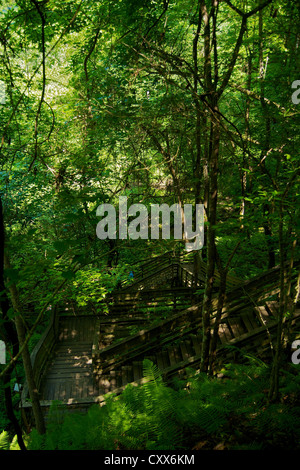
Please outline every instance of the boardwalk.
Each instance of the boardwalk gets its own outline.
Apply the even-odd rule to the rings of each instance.
[[[59,338],[51,360],[42,381],[41,398],[45,402],[56,400],[69,404],[84,403],[102,401],[105,393],[121,390],[129,383],[135,382],[140,383],[143,377],[142,359],[146,357],[152,360],[160,369],[166,377],[176,375],[189,366],[196,366],[200,363],[202,338],[195,328],[183,336],[180,332],[177,339],[174,335],[175,344],[168,340],[168,333],[162,333],[159,341],[155,337],[156,333],[155,329],[144,330],[152,332],[154,336],[149,335],[148,339],[131,349],[131,343],[135,343],[136,335],[124,339],[116,343],[111,337],[112,345],[103,349],[101,367],[104,368],[103,373],[96,375],[92,357],[92,347],[96,325],[95,317],[66,317],[61,320]],[[277,304],[268,302],[265,307],[256,308],[237,317],[221,322],[219,332],[218,351],[227,354],[223,347],[229,344],[244,348],[244,351],[255,351],[258,355],[270,350],[270,332],[274,338],[276,328]],[[294,319],[299,325],[300,315],[300,310],[296,309]],[[132,351],[128,354],[122,355],[122,351]]]
[[[61,319],[58,339],[54,353],[43,380],[42,379],[41,396],[41,400],[58,400],[69,403],[94,397],[101,393],[98,386],[96,386],[93,377],[92,352],[92,347],[95,331],[96,319],[92,317],[66,317]]]
[[[120,393],[128,383],[140,384],[143,380],[143,359],[148,358],[160,368],[164,379],[169,380],[185,372],[188,367],[199,367],[201,356],[202,341],[201,326],[201,302],[194,303],[195,293],[190,284],[194,285],[191,271],[187,277],[185,267],[167,264],[157,272],[157,268],[137,282],[138,289],[133,285],[116,293],[114,302],[108,316],[78,315],[53,311],[53,317],[33,356],[33,365],[42,406],[48,407],[54,399],[69,405],[88,407],[92,403],[105,401],[104,395],[109,392]],[[279,292],[278,268],[277,267],[228,291],[218,331],[217,356],[222,360],[235,360],[236,349],[228,349],[228,345],[234,346],[245,352],[250,352],[261,357],[269,357],[276,332],[278,316],[278,300],[272,300]],[[169,275],[176,276],[182,287],[171,287],[163,286],[161,280],[165,272],[167,281],[173,283]],[[296,333],[300,323],[300,310],[296,308],[290,325]],[[28,392],[25,387],[22,396],[22,406],[31,408]],[[215,315],[217,305],[217,296],[213,303],[213,312]]]

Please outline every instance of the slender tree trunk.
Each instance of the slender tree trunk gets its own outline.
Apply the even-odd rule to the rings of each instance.
[[[204,42],[204,79],[205,91],[209,95],[207,105],[210,110],[210,136],[209,147],[207,155],[208,182],[208,199],[207,216],[208,220],[207,237],[207,269],[204,295],[202,313],[202,329],[203,333],[202,340],[201,367],[202,371],[207,372],[209,367],[209,355],[211,336],[211,322],[212,300],[214,282],[215,260],[215,230],[217,215],[218,172],[219,147],[220,139],[220,124],[218,112],[218,94],[215,89],[217,82],[217,78],[215,77],[216,82],[214,84],[212,78],[211,35],[210,21],[211,17],[208,11],[205,0],[200,0],[201,13],[204,26],[203,38]],[[214,38],[214,29],[212,36],[216,47],[216,38]],[[215,74],[217,69],[217,65],[215,62],[214,67]],[[213,2],[217,5],[219,2]],[[218,57],[214,57],[215,61]]]
[[[285,262],[283,240],[283,204],[281,200],[280,206],[279,217],[280,217],[279,224],[279,239],[280,261],[280,285],[279,308],[279,315],[277,329],[275,352],[272,367],[270,383],[269,398],[270,401],[277,401],[279,397],[279,377],[280,363],[282,348],[282,333],[283,329],[284,309],[286,302],[285,281],[284,283],[285,275]]]
[[[5,238],[3,218],[2,201],[0,196],[0,290],[1,294],[0,299],[0,306],[2,314],[2,329],[0,327],[1,335],[5,341],[6,346],[11,346],[14,357],[18,352],[19,346],[16,331],[12,322],[8,317],[8,312],[10,307],[4,281],[4,238]],[[13,371],[13,366],[11,366],[4,375],[3,380],[4,388],[5,406],[8,419],[10,420],[16,433],[19,446],[21,450],[26,450],[26,448],[23,439],[21,427],[14,413],[11,389],[10,385],[11,375]]]
[[[245,228],[244,227],[243,222],[245,215],[246,200],[245,199],[247,192],[247,176],[248,178],[247,172],[245,169],[250,167],[250,162],[246,160],[248,160],[245,149],[243,151],[243,168],[240,169],[241,185],[241,195],[242,197],[240,209],[241,229]],[[245,127],[246,143],[243,145],[248,145],[248,139],[250,136],[250,128],[249,124],[250,112],[250,98],[247,94],[246,100],[245,123]],[[250,50],[248,51],[247,70],[247,79],[246,86],[247,90],[251,90],[252,66],[252,54]]]
[[[209,358],[209,371],[212,376],[216,365],[216,358],[218,334],[219,326],[222,314],[225,299],[226,295],[226,291],[227,271],[219,269],[220,275],[220,283],[219,288],[217,308],[217,312],[214,321],[215,321],[213,329],[213,332],[211,340]]]
[[[193,87],[194,101],[196,115],[195,132],[196,154],[195,166],[194,169],[196,182],[195,187],[195,205],[200,204],[201,202],[201,183],[202,179],[201,162],[201,132],[203,132],[202,126],[204,117],[201,112],[201,103],[198,96],[198,46],[200,35],[202,19],[202,15],[200,6],[198,4],[199,8],[197,30],[196,30],[193,42],[193,52],[194,74],[194,83]],[[199,267],[200,255],[198,250],[194,254],[194,275],[196,287],[199,276]]]
[[[207,242],[207,268],[206,281],[203,305],[202,316],[203,339],[201,365],[201,370],[207,372],[209,364],[209,355],[211,332],[211,319],[212,301],[214,281],[215,262],[216,258],[215,238],[217,214],[218,173],[219,142],[220,140],[220,129],[218,119],[214,119],[211,126],[211,152],[209,164],[209,194],[208,217]],[[215,104],[214,109],[215,113],[217,110],[217,104]]]
[[[224,305],[226,297],[227,276],[230,264],[237,250],[240,245],[240,242],[238,242],[231,254],[224,268],[219,255],[216,249],[216,261],[217,265],[220,275],[220,281],[217,308],[217,312],[214,321],[213,333],[211,341],[210,354],[210,363],[209,370],[210,374],[213,374],[215,368],[216,362],[216,357],[218,336],[219,326],[222,315]]]
[[[39,434],[44,434],[46,430],[43,413],[40,405],[39,396],[39,392],[36,385],[29,351],[27,343],[23,348],[26,335],[26,328],[23,319],[21,306],[19,300],[18,292],[15,284],[9,281],[9,287],[11,299],[15,314],[14,319],[18,337],[19,347],[22,348],[22,357],[25,374],[32,406],[33,413],[35,420],[36,428]],[[5,262],[5,267],[10,269],[10,264],[7,255],[4,256]]]
[[[288,193],[299,176],[300,172],[300,168],[296,168],[298,169],[294,172],[286,186],[285,190],[281,198],[279,208],[279,242],[280,264],[280,281],[279,314],[277,330],[276,345],[274,358],[272,368],[270,381],[269,400],[274,401],[278,400],[279,396],[279,378],[280,364],[282,349],[282,338],[284,318],[284,314],[287,307],[287,297],[289,290],[289,284],[285,270],[286,248],[284,241],[283,224],[285,197],[286,199]],[[289,276],[292,268],[290,266]]]
[[[264,214],[265,220],[263,224],[265,237],[266,237],[266,241],[268,250],[268,256],[269,260],[268,263],[268,269],[275,267],[276,263],[275,250],[274,252],[273,234],[271,225],[270,220],[270,210],[272,210],[272,205],[267,203],[264,207]]]
[[[265,118],[265,138],[264,149],[263,151],[266,155],[270,149],[271,131],[270,116],[269,118],[268,108],[265,101],[265,83],[264,85],[266,71],[264,63],[263,46],[264,42],[263,33],[263,13],[262,9],[259,13],[259,53],[260,85],[260,90],[261,104],[264,120]],[[268,249],[268,255],[269,259],[268,264],[268,268],[271,268],[275,266],[275,255],[274,248],[272,242],[272,228],[269,219],[269,215],[267,215],[266,220],[263,225]],[[269,214],[271,210],[270,204],[266,204],[264,208],[265,214],[266,212]],[[262,3],[262,0],[259,1]]]

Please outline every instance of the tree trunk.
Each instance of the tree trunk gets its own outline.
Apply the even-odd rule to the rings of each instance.
[[[23,348],[26,335],[26,328],[23,320],[22,311],[19,300],[18,292],[15,284],[9,281],[9,287],[11,299],[15,314],[14,319],[18,336],[19,346],[22,350],[22,357],[25,374],[32,406],[33,413],[35,420],[36,428],[39,434],[44,434],[46,430],[45,426],[43,413],[40,404],[39,397],[39,393],[35,382],[31,360],[27,343]],[[5,255],[5,267],[10,269],[10,264],[7,255]]]
[[[216,76],[214,84],[212,78],[211,35],[210,21],[212,16],[208,12],[206,2],[201,0],[200,5],[201,13],[204,26],[203,41],[204,39],[204,79],[205,91],[208,95],[207,105],[210,110],[210,135],[209,146],[207,156],[207,162],[208,176],[207,180],[208,188],[208,199],[207,216],[208,220],[207,237],[207,269],[204,295],[202,313],[202,327],[203,333],[202,342],[201,365],[201,371],[207,372],[209,367],[209,354],[211,335],[211,315],[215,265],[215,231],[217,208],[218,178],[218,165],[219,153],[220,131],[220,124],[218,112],[218,94],[215,89],[218,81]],[[217,58],[215,55],[214,60],[214,70],[216,73],[217,67]],[[216,6],[219,3],[215,2]]]
[[[219,144],[220,134],[219,122],[216,118],[211,125],[211,153],[209,157],[209,194],[208,217],[207,242],[207,269],[205,289],[202,313],[203,343],[202,347],[201,370],[207,372],[209,364],[209,355],[211,331],[211,327],[210,323],[211,319],[212,300],[214,281],[215,261],[216,257],[215,246],[215,229],[217,214],[218,171]],[[217,104],[216,103],[213,109],[216,113],[217,109]]]
[[[278,320],[275,353],[273,361],[270,381],[269,400],[273,402],[278,400],[279,396],[279,373],[281,356],[282,346],[282,333],[283,329],[284,307],[286,302],[285,281],[284,283],[285,274],[285,270],[283,240],[283,205],[282,200],[280,204],[279,223],[279,238],[280,260],[280,285],[279,308],[279,316]]]
[[[4,237],[5,239],[2,205],[2,201],[0,196],[0,290],[1,294],[0,299],[0,305],[2,316],[1,320],[2,326],[1,330],[1,335],[5,341],[6,346],[10,345],[12,347],[13,355],[14,357],[18,352],[19,346],[16,331],[12,322],[8,317],[8,312],[10,307],[4,281]],[[5,373],[3,378],[5,402],[5,406],[8,419],[10,420],[16,433],[19,446],[21,450],[26,450],[22,435],[22,429],[14,413],[11,389],[10,385],[11,375],[13,371],[13,365]]]

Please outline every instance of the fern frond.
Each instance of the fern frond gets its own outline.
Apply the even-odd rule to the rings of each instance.
[[[157,385],[162,383],[162,376],[161,372],[158,367],[158,366],[148,359],[144,359],[143,364],[143,377],[149,379],[149,381],[154,383]]]
[[[0,450],[9,450],[10,444],[10,440],[8,432],[4,431],[2,431],[2,433],[0,435]]]

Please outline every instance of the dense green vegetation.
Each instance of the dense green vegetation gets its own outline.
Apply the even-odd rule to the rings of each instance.
[[[282,341],[285,320],[299,304],[299,281],[290,283],[294,264],[299,258],[299,116],[299,3],[295,0],[123,0],[75,1],[0,0],[0,313],[0,340],[5,341],[8,363],[0,365],[0,446],[7,447],[17,433],[19,445],[26,430],[19,408],[19,394],[12,389],[31,375],[28,358],[50,320],[50,307],[72,301],[88,313],[108,312],[110,294],[138,261],[170,251],[185,253],[184,240],[114,239],[99,240],[96,234],[98,205],[108,203],[117,208],[120,196],[127,196],[129,205],[142,202],[150,211],[151,204],[203,204],[205,209],[205,242],[202,250],[193,253],[196,267],[200,258],[207,263],[207,275],[201,294],[203,301],[201,317],[203,340],[201,371],[188,382],[167,387],[157,377],[141,388],[128,388],[117,401],[112,399],[102,408],[92,407],[87,416],[67,416],[63,422],[51,421],[46,435],[42,421],[25,441],[29,448],[140,449],[192,448],[202,442],[205,449],[222,443],[229,448],[296,448],[299,441],[299,368],[292,363]],[[222,303],[228,273],[245,280],[279,264],[280,268],[280,318],[272,362],[268,364],[228,364],[224,379],[209,377],[210,325],[213,294],[217,292]],[[217,290],[213,274],[217,268],[223,281]],[[34,396],[37,417],[39,413],[38,395]],[[148,363],[145,374],[156,372]]]
[[[267,365],[252,359],[247,365],[234,365],[230,364],[223,369],[220,378],[211,379],[205,374],[196,374],[192,371],[188,382],[176,380],[170,388],[162,381],[159,370],[149,361],[144,363],[144,374],[150,381],[144,385],[137,387],[129,385],[120,397],[108,396],[105,406],[92,405],[87,414],[72,413],[64,415],[64,406],[58,402],[53,402],[48,417],[47,433],[41,437],[34,429],[27,440],[29,450],[170,450],[190,449],[265,450],[299,450],[299,440],[300,434],[299,371],[297,367],[292,367],[282,375],[280,389],[284,397],[281,403],[271,404],[267,402],[266,394],[270,371]],[[10,444],[7,433],[2,433],[0,440],[0,448],[16,447],[16,442]]]

